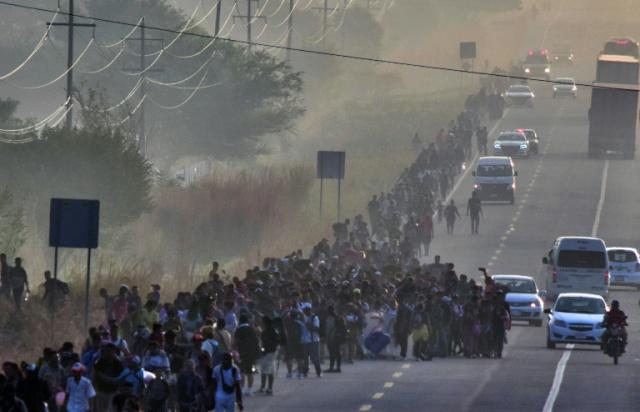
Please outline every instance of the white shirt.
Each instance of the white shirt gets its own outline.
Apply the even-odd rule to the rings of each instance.
[[[90,409],[89,402],[90,399],[96,396],[96,393],[90,380],[82,376],[77,383],[74,377],[71,377],[67,379],[66,391],[69,397],[67,407],[67,412],[85,412]]]

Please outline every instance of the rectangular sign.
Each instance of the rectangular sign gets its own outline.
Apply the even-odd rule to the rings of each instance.
[[[460,45],[460,58],[463,59],[475,59],[476,57],[476,43],[474,42],[461,42]]]
[[[346,154],[342,151],[318,151],[317,156],[317,178],[322,179],[344,179],[345,175],[345,162]]]
[[[98,247],[99,221],[100,202],[96,200],[70,199],[62,199],[52,198],[50,205],[50,225],[49,246],[55,247],[94,249]]]

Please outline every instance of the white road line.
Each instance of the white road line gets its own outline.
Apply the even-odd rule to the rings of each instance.
[[[566,366],[570,358],[574,344],[568,344],[562,356],[557,365],[553,383],[543,408],[543,412],[552,412],[562,383]],[[609,166],[609,160],[606,160],[603,169],[602,175],[600,195],[596,211],[594,222],[591,233],[592,238],[596,236],[598,232],[603,208],[606,196],[607,183]]]
[[[596,212],[596,215],[592,229],[591,236],[593,237],[597,236],[598,231],[602,212],[604,205],[606,194],[607,182],[609,166],[609,160],[607,159],[604,165],[602,175],[600,196]]]
[[[385,382],[383,387],[387,389],[392,388],[394,386],[394,382]]]
[[[377,400],[381,399],[384,395],[384,393],[382,392],[377,392],[379,393],[375,393],[372,397],[372,399]]]
[[[403,372],[396,372],[392,374],[392,377],[395,378],[400,378],[403,374]]]
[[[404,369],[409,369],[411,366],[411,364],[405,363],[407,364],[403,364],[401,368]]]
[[[550,391],[543,408],[543,412],[552,412],[553,410],[554,404],[559,393],[560,387],[562,383],[566,366],[570,358],[571,352],[575,345],[573,344],[568,344],[561,358],[558,363],[555,374],[553,383]]]
[[[372,409],[372,405],[368,404],[365,404],[360,407],[359,411],[363,412],[370,411]]]

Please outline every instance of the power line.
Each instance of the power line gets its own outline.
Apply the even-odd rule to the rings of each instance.
[[[68,37],[67,44],[68,48],[67,53],[67,69],[66,73],[67,79],[67,107],[66,128],[70,130],[73,124],[73,112],[72,108],[73,86],[73,69],[74,67],[88,49],[95,39],[95,35],[85,49],[76,61],[74,61],[74,33],[75,27],[89,27],[94,29],[94,35],[96,25],[92,23],[75,23],[74,20],[75,16],[74,11],[74,0],[68,0],[68,4],[69,12],[67,13],[68,19],[66,23],[50,22],[46,24],[49,26],[66,26],[68,30]]]
[[[470,75],[483,76],[528,81],[534,81],[542,83],[553,84],[554,80],[539,78],[532,78],[524,76],[508,74],[486,72],[477,70],[465,70],[453,67],[432,65],[364,56],[355,55],[319,50],[308,49],[297,47],[290,47],[260,42],[252,42],[251,45],[274,49],[291,51],[306,54],[345,59],[356,61],[371,63],[392,65],[409,68],[470,74]],[[183,35],[212,40],[215,36],[199,33],[187,32],[156,26],[147,26],[147,29],[169,33]],[[95,20],[95,21],[126,26],[130,27],[134,27],[135,23],[127,22],[111,19],[96,17],[80,14],[75,14],[75,17]],[[0,5],[4,5],[29,10],[50,13],[56,13],[56,10],[33,6],[28,6],[0,0]],[[633,88],[602,86],[584,82],[575,82],[577,86],[602,89],[611,89],[627,91],[638,91],[638,88]],[[221,37],[217,37],[222,41],[249,46],[249,42],[244,40]],[[60,12],[60,14],[68,15],[70,13]]]

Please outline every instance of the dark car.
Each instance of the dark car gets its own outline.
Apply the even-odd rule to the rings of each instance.
[[[534,129],[517,129],[516,131],[523,133],[526,137],[528,142],[529,142],[529,149],[530,153],[537,154],[539,153],[539,146],[540,142],[539,137]]]

